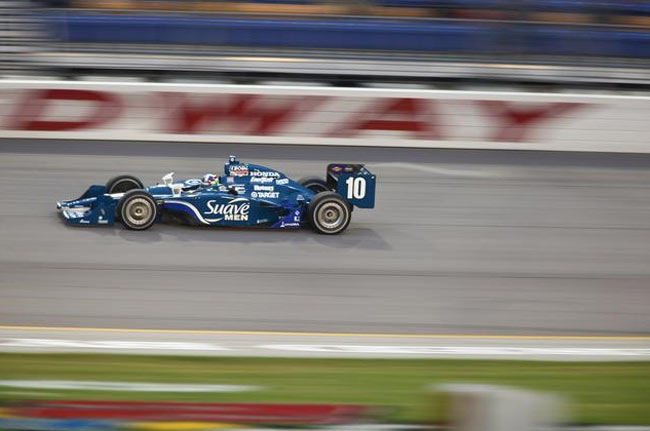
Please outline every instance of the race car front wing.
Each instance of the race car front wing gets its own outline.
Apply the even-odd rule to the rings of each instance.
[[[115,221],[115,211],[118,201],[115,196],[106,194],[106,187],[102,185],[92,185],[80,198],[73,200],[57,202],[57,207],[67,224],[76,225],[113,225]]]

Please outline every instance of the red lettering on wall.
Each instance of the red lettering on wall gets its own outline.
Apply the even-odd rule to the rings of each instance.
[[[264,103],[264,99],[261,95],[243,94],[238,94],[226,96],[216,96],[206,101],[198,102],[190,100],[185,94],[173,94],[165,94],[175,107],[170,113],[169,128],[170,133],[187,134],[195,134],[200,133],[219,123],[225,123],[233,133],[257,135],[272,135],[280,133],[288,123],[297,121],[301,117],[310,112],[326,98],[322,97],[291,97],[291,101],[275,104]]]
[[[490,117],[494,117],[498,124],[495,132],[491,135],[490,140],[495,141],[517,142],[526,141],[535,128],[540,126],[544,122],[562,115],[583,106],[583,104],[577,103],[551,103],[540,105],[534,103],[534,107],[523,108],[513,106],[511,102],[497,101],[478,101],[479,106],[483,107]]]
[[[21,101],[18,102],[13,112],[9,117],[6,125],[7,129],[38,131],[66,131],[93,128],[107,123],[118,117],[122,110],[122,102],[118,96],[106,92],[89,90],[67,89],[51,89],[47,90],[35,90],[27,91]],[[46,120],[47,110],[57,103],[72,102],[91,102],[94,108],[82,117],[68,120]]]
[[[424,139],[437,139],[441,137],[435,120],[435,116],[432,110],[432,102],[420,99],[401,98],[399,99],[381,99],[369,108],[356,114],[347,122],[335,130],[331,131],[328,135],[335,136],[348,137],[356,135],[363,131],[400,131],[409,133],[412,137]]]

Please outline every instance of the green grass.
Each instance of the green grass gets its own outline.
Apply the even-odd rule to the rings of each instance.
[[[264,386],[259,392],[208,394],[83,391],[66,390],[54,391],[47,389],[33,391],[53,393],[60,399],[98,399],[255,402],[322,402],[367,404],[396,407],[387,419],[392,421],[419,422],[436,419],[438,398],[425,390],[426,386],[444,383],[481,383],[505,385],[561,394],[569,400],[573,422],[631,424],[650,424],[650,362],[601,363],[455,360],[382,360],[324,359],[221,358],[69,354],[0,354],[0,379],[52,379],[180,383],[244,384]],[[22,389],[0,387],[0,401],[29,399],[29,393]]]

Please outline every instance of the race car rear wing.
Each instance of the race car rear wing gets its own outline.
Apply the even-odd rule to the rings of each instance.
[[[363,164],[350,164],[334,163],[328,165],[326,179],[329,188],[335,191],[347,200],[351,204],[360,208],[374,208],[375,202],[375,196],[376,176],[369,171]]]

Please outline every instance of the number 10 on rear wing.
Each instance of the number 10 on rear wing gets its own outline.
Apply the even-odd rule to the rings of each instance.
[[[335,191],[347,200],[351,204],[360,208],[374,208],[375,202],[375,196],[376,176],[369,171],[363,164],[346,164],[335,163],[327,165],[327,182],[330,189]]]

